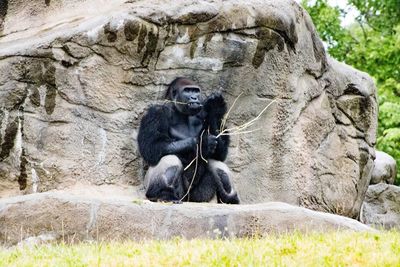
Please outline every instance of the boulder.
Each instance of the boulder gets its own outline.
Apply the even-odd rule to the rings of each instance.
[[[381,183],[381,182],[389,184],[393,184],[395,180],[397,172],[396,166],[396,162],[393,157],[384,152],[378,151],[376,151],[376,157],[374,161],[374,166],[372,172],[371,180],[370,184],[374,184]]]
[[[112,241],[158,239],[167,239],[176,237],[195,238],[251,237],[277,233],[288,233],[294,231],[299,231],[304,233],[315,232],[344,230],[359,231],[373,231],[373,229],[355,220],[341,216],[314,211],[279,202],[248,205],[208,204],[200,203],[168,204],[157,203],[141,200],[132,201],[79,197],[59,192],[53,193],[43,193],[33,194],[0,200],[0,243],[7,245],[38,243],[51,240],[62,240],[68,242],[75,242],[87,240],[104,241]]]
[[[187,76],[199,83],[207,93],[217,90],[222,91],[230,106],[240,94],[227,122],[230,126],[239,125],[251,120],[272,101],[276,100],[250,130],[261,129],[247,134],[233,136],[227,163],[232,170],[235,184],[244,203],[260,203],[270,201],[279,201],[357,218],[369,183],[373,166],[377,121],[376,89],[371,78],[367,75],[332,59],[327,55],[310,18],[304,9],[292,0],[273,1],[243,0],[220,1],[168,0],[107,1],[103,0],[32,0],[28,2],[20,0],[8,0],[1,8],[0,61],[0,191],[5,195],[46,191],[71,186],[79,181],[99,185],[103,184],[141,186],[144,170],[136,144],[137,128],[148,104],[160,103],[167,84],[178,76]]]
[[[400,187],[383,183],[378,184],[369,186],[362,209],[361,216],[361,221],[366,224],[372,226],[379,228],[391,229],[392,228],[400,229]]]

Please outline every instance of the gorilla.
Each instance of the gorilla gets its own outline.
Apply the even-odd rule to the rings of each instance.
[[[223,162],[227,157],[229,141],[229,135],[218,136],[223,118],[227,110],[226,103],[221,94],[217,93],[212,94],[204,100],[201,93],[201,88],[188,78],[178,77],[171,82],[166,92],[164,104],[151,105],[141,121],[138,136],[139,152],[149,167],[144,180],[147,198],[152,201],[170,201],[178,203],[182,201],[203,202],[208,202],[216,196],[218,203],[239,204],[239,197],[233,186],[229,169]]]

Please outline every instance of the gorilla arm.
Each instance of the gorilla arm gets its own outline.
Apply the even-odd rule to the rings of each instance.
[[[207,154],[202,156],[209,159],[208,166],[217,185],[217,194],[218,202],[234,204],[239,204],[240,200],[237,193],[234,189],[229,169],[223,162],[227,156],[230,139],[228,135],[223,135],[217,138],[216,137],[219,133],[223,118],[227,110],[226,103],[221,94],[213,94],[206,100],[205,107],[205,112],[207,113],[205,121],[205,128],[209,133],[206,139],[205,137],[206,143],[202,147]],[[214,146],[210,145],[214,142]]]
[[[207,158],[211,158],[220,161],[225,161],[226,157],[227,157],[230,140],[229,136],[225,135],[217,138],[216,137],[219,133],[220,127],[224,116],[227,110],[227,106],[225,101],[222,95],[218,93],[212,93],[206,100],[204,105],[204,109],[206,113],[205,123],[205,127],[207,134],[207,138],[203,138],[203,147],[202,145],[203,156]],[[216,139],[216,146],[213,147],[209,144],[215,141]]]
[[[139,151],[146,162],[152,166],[157,164],[163,156],[192,150],[196,145],[196,138],[188,138],[181,140],[173,141],[169,135],[169,127],[170,119],[169,121],[170,108],[166,106],[151,106],[143,118],[140,125],[138,136]]]
[[[193,149],[196,145],[196,138],[186,138],[186,139],[175,141],[168,144],[164,149],[164,155],[180,153],[180,152],[189,151]]]

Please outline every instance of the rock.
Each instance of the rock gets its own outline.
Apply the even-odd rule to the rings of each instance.
[[[31,248],[36,246],[45,244],[57,241],[57,239],[60,239],[60,236],[57,236],[57,234],[50,232],[49,233],[43,234],[41,234],[37,236],[31,236],[26,238],[18,243],[17,246],[21,248],[30,247],[32,247]]]
[[[260,203],[270,201],[278,201],[357,218],[370,180],[373,165],[377,112],[376,89],[370,77],[328,57],[309,16],[295,1],[249,0],[226,1],[162,0],[115,1],[95,0],[52,1],[34,0],[22,4],[22,0],[8,0],[0,40],[0,146],[0,189],[8,194],[20,190],[24,193],[41,192],[71,186],[79,180],[98,185],[106,184],[140,186],[144,172],[136,142],[137,130],[141,118],[148,104],[160,102],[167,84],[178,76],[187,76],[198,82],[208,93],[220,89],[230,104],[242,93],[228,120],[230,126],[242,124],[253,118],[272,100],[276,101],[257,122],[253,129],[262,128],[252,133],[233,136],[227,163],[233,171],[235,183],[243,203]]]
[[[68,242],[74,242],[86,240],[107,241],[158,239],[167,239],[175,237],[194,238],[239,237],[263,236],[272,233],[286,233],[294,231],[313,232],[345,230],[360,231],[373,231],[373,229],[355,220],[341,216],[314,211],[278,202],[248,205],[207,204],[203,203],[165,204],[146,201],[107,200],[95,198],[79,197],[57,192],[33,194],[0,200],[0,243],[7,245],[14,245],[23,240],[21,244],[47,241],[54,238]]]
[[[386,153],[380,151],[376,151],[376,157],[374,161],[374,165],[372,173],[371,180],[370,184],[374,184],[381,183],[381,182],[389,184],[393,184],[395,180],[397,172],[396,166],[396,162],[393,157],[392,157]]]
[[[361,214],[361,221],[366,224],[379,228],[391,229],[392,228],[400,229],[400,187],[383,183],[378,184],[369,186],[368,189],[363,206]]]

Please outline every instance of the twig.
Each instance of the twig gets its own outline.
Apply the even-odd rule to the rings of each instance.
[[[164,102],[168,102],[180,104],[184,105],[188,105],[188,103],[176,101],[177,100],[170,100],[166,99],[162,101]]]
[[[259,129],[245,131],[229,132],[224,133],[219,136],[229,136],[234,135],[245,134],[250,133],[261,130],[263,128],[257,128]]]
[[[241,131],[246,129],[254,124],[268,108],[272,103],[276,102],[276,100],[273,100],[254,118],[251,120],[241,125],[227,129],[225,129],[218,134],[217,137],[217,138],[228,133],[228,132],[232,132],[230,133],[233,134],[236,132],[241,132]]]
[[[202,150],[202,148],[203,134],[205,130],[204,128],[200,136],[200,145],[199,143],[200,149],[200,155],[203,160],[207,163],[209,162],[203,157]]]
[[[202,139],[205,129],[204,129],[201,134],[200,137],[200,154],[202,159],[207,163],[209,162],[203,157],[202,152]],[[184,171],[185,171],[190,168],[190,167],[196,159],[197,155],[196,156],[184,169]]]
[[[194,160],[196,161],[195,168],[192,180],[190,184],[189,185],[188,189],[186,193],[179,201],[181,201],[188,195],[190,191],[196,175],[198,166],[198,161],[199,149],[199,145],[197,145],[196,154],[196,156]]]
[[[190,168],[190,167],[196,159],[196,157],[184,168],[184,172],[185,171],[189,168]]]
[[[185,171],[190,168],[191,165],[196,161],[195,169],[194,172],[192,180],[190,184],[186,193],[180,200],[181,201],[189,194],[191,187],[194,181],[195,177],[197,173],[198,163],[199,150],[200,150],[200,154],[202,159],[207,163],[209,162],[203,157],[202,152],[202,138],[205,130],[204,128],[200,136],[200,144],[197,145],[196,150],[196,157],[184,168],[184,172]]]
[[[222,132],[225,127],[226,123],[227,120],[232,109],[236,103],[237,101],[243,93],[243,92],[239,94],[235,99],[228,111],[224,116],[222,122],[222,123],[220,127],[220,131],[218,132]]]

